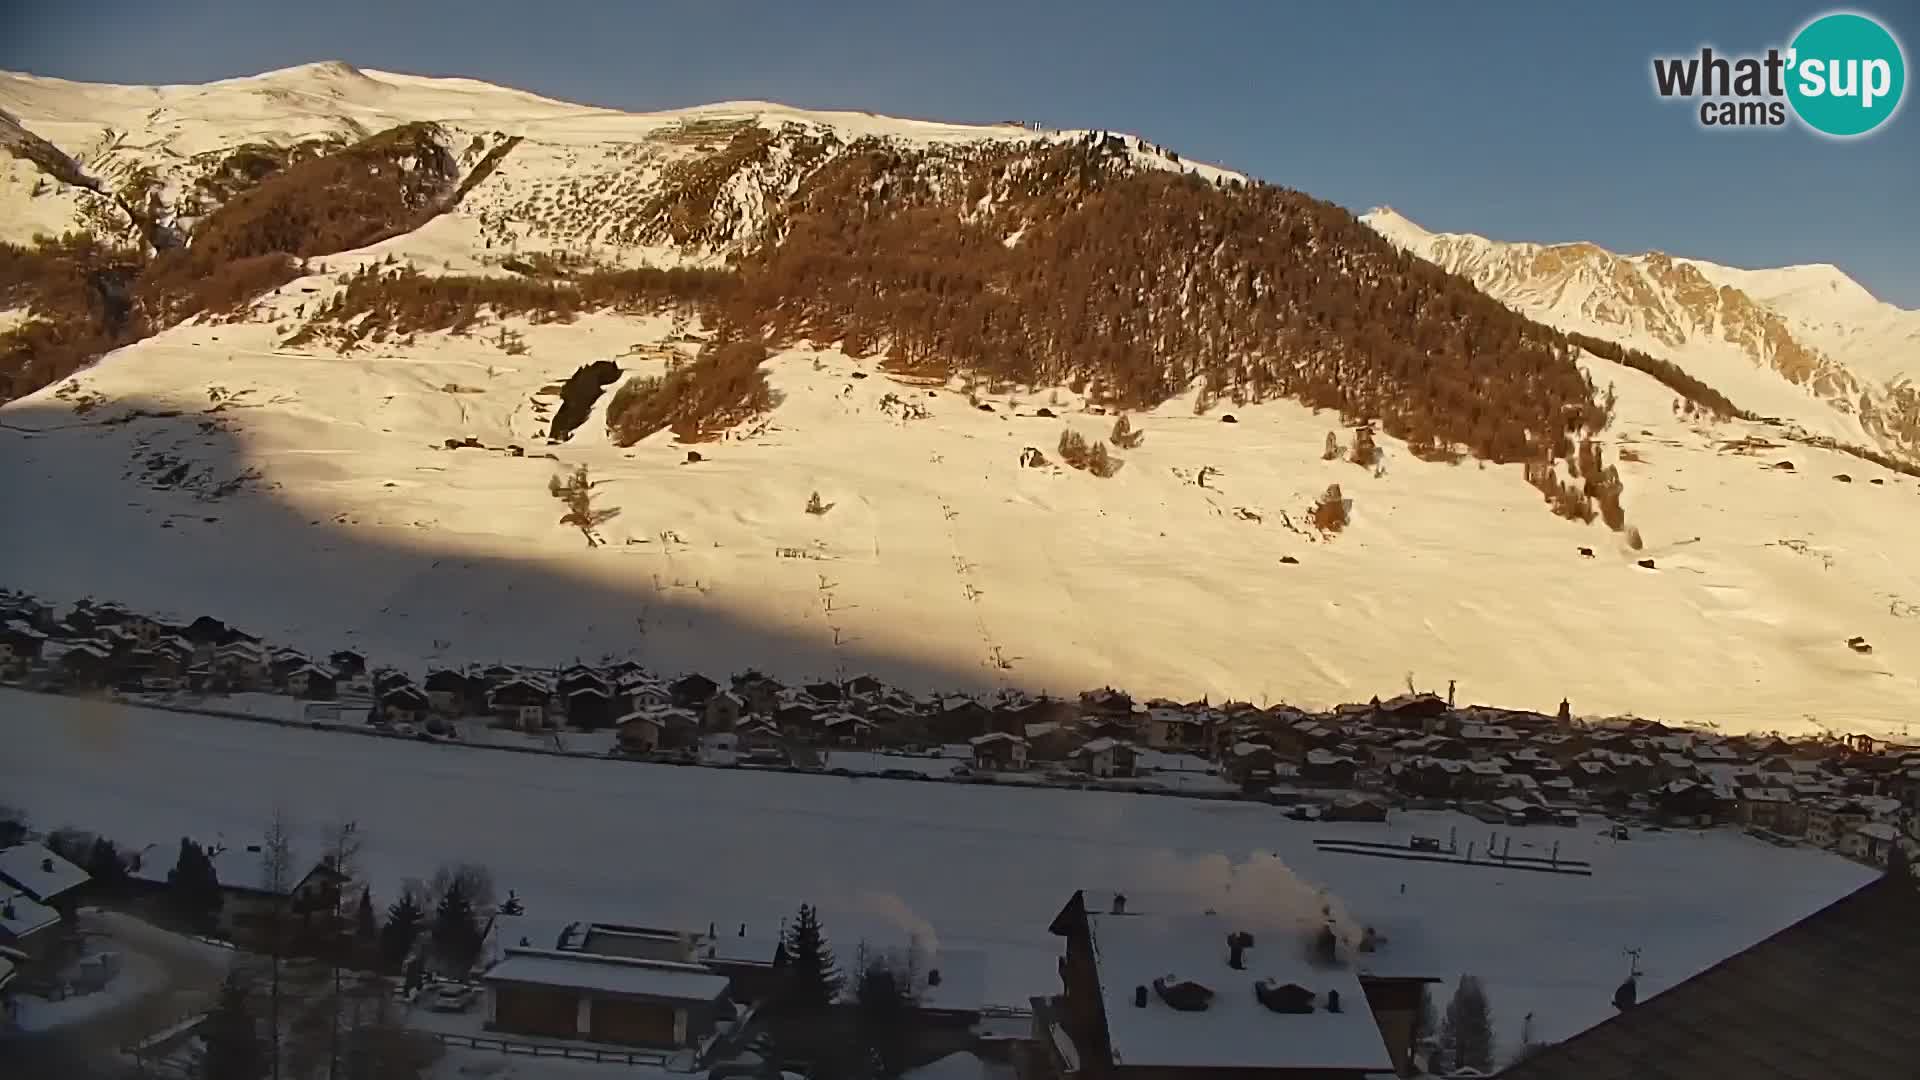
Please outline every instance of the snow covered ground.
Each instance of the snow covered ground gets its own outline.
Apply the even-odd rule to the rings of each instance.
[[[820,905],[827,929],[847,955],[860,939],[900,941],[914,934],[943,948],[988,951],[988,1000],[1010,1003],[1055,989],[1058,944],[1045,927],[1075,888],[1124,890],[1134,910],[1190,911],[1208,905],[1260,928],[1312,915],[1329,902],[1350,928],[1370,923],[1389,939],[1371,963],[1381,973],[1483,976],[1508,1039],[1530,1011],[1539,1038],[1560,1039],[1611,1014],[1610,994],[1627,972],[1626,948],[1642,949],[1642,994],[1668,987],[1867,881],[1871,872],[1825,852],[1777,848],[1734,832],[1639,834],[1625,842],[1603,840],[1597,819],[1576,828],[1516,832],[1516,850],[1592,861],[1592,878],[1340,856],[1315,850],[1312,838],[1401,839],[1414,832],[1485,842],[1488,826],[1453,814],[1400,814],[1387,826],[1290,823],[1273,807],[1104,793],[862,781],[511,755],[335,735],[0,691],[0,789],[45,827],[72,822],[133,842],[255,837],[277,804],[304,823],[308,851],[319,822],[351,817],[366,835],[365,861],[378,901],[445,860],[480,860],[525,901],[529,920],[599,919],[694,927],[741,922],[768,934],[802,901]]]
[[[1897,553],[1920,520],[1916,481],[1852,458],[1793,444],[1737,453],[1729,441],[1775,433],[1760,424],[1692,425],[1671,415],[1671,393],[1641,374],[1592,360],[1596,382],[1617,384],[1620,415],[1607,441],[1626,481],[1626,506],[1647,547],[1631,552],[1617,534],[1551,517],[1515,466],[1425,464],[1386,439],[1384,476],[1320,456],[1335,419],[1285,402],[1236,408],[1233,426],[1178,400],[1135,420],[1148,436],[1113,479],[1018,464],[1023,446],[1051,452],[1064,427],[1098,438],[1113,422],[1050,390],[988,398],[994,413],[971,409],[961,394],[903,386],[834,351],[793,350],[770,361],[771,380],[787,397],[765,426],[702,447],[698,465],[664,432],[627,450],[609,444],[597,413],[569,443],[544,447],[530,398],[586,361],[665,341],[672,323],[604,315],[563,326],[522,326],[531,353],[511,358],[483,339],[437,336],[356,356],[278,349],[269,325],[184,326],[119,352],[71,382],[105,401],[81,418],[50,389],[0,409],[0,498],[44,512],[14,516],[0,536],[3,581],[64,603],[88,594],[187,618],[206,613],[319,654],[347,645],[416,669],[436,660],[557,662],[629,654],[663,673],[760,669],[790,680],[866,670],[915,690],[1013,686],[1065,694],[1108,683],[1141,695],[1326,704],[1457,681],[1460,699],[1593,715],[1625,711],[1736,730],[1910,732],[1920,689],[1920,564]],[[590,550],[547,491],[548,478],[580,464],[593,470],[596,505],[621,508]],[[155,459],[188,461],[207,487],[256,469],[256,487],[216,500],[144,483]],[[1288,529],[1333,481],[1352,502],[1352,524],[1331,543]],[[282,307],[331,282],[319,276],[282,291]],[[906,421],[895,402],[913,399],[934,416]],[[445,439],[470,436],[495,449],[445,450]],[[231,405],[208,415],[208,386],[224,387]],[[182,415],[108,423],[138,408]],[[1870,656],[1846,648],[1856,634],[1874,644]],[[832,512],[803,512],[815,490]],[[625,359],[637,375],[662,361]]]

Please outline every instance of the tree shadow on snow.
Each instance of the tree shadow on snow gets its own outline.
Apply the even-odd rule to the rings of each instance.
[[[355,511],[328,517],[329,509],[365,501],[362,491],[306,495],[285,489],[249,459],[244,409],[198,411],[118,398],[80,412],[73,401],[16,402],[0,414],[0,584],[63,606],[83,596],[185,621],[205,614],[268,640],[320,654],[352,646],[381,663],[417,670],[434,663],[495,662],[549,666],[610,656],[632,658],[662,676],[697,670],[717,679],[752,668],[791,682],[870,673],[901,688],[979,691],[999,683],[985,664],[903,655],[870,638],[842,640],[819,618],[805,630],[766,624],[712,602],[686,582],[655,579],[663,563],[616,546],[564,555],[549,548],[519,556],[473,553],[429,521],[396,523],[389,492],[379,528]],[[497,454],[501,467],[535,471],[536,463],[495,450],[464,447],[446,454]],[[610,568],[590,576],[579,568],[583,558]],[[437,482],[425,472],[404,478],[409,485]],[[551,503],[555,530],[564,507]],[[325,472],[324,460],[301,472]]]

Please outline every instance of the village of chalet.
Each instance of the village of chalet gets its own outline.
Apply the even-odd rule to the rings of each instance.
[[[697,672],[666,680],[631,660],[542,670],[499,663],[404,673],[349,648],[321,657],[278,647],[207,616],[183,625],[86,600],[62,612],[25,594],[0,591],[0,683],[47,693],[108,693],[144,705],[262,718],[228,703],[293,698],[278,714],[284,721],[470,745],[596,753],[647,761],[982,783],[1046,784],[1273,802],[1306,819],[1380,821],[1394,808],[1456,808],[1501,825],[1578,825],[1582,813],[1663,828],[1736,824],[1775,842],[1812,844],[1881,866],[1903,831],[1920,840],[1920,750],[1863,737],[1787,739],[1772,735],[1725,736],[1633,717],[1577,719],[1564,701],[1556,714],[1482,706],[1454,706],[1451,695],[1411,692],[1316,713],[1276,704],[1139,701],[1108,687],[1065,700],[1003,690],[991,697],[910,695],[867,675],[791,686],[750,671],[724,685]]]

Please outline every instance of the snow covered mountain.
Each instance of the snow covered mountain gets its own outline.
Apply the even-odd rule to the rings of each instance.
[[[1448,245],[1375,215],[1366,223],[1537,319],[1663,356],[1765,421],[1675,408],[1676,380],[1582,351],[1389,246],[1345,212],[1121,134],[945,124],[739,102],[644,116],[557,102],[494,86],[319,65],[200,86],[124,88],[0,74],[0,105],[19,132],[0,161],[0,242],[85,228],[117,249],[0,252],[0,360],[19,362],[20,397],[0,407],[0,496],[14,512],[0,532],[0,585],[219,618],[319,651],[349,642],[397,661],[633,656],[662,671],[760,669],[788,678],[869,670],[910,686],[1075,691],[1108,682],[1139,694],[1328,703],[1456,682],[1461,699],[1766,729],[1905,732],[1920,694],[1920,566],[1899,555],[1920,514],[1914,476],[1805,439],[1895,445],[1898,365],[1856,358],[1912,336],[1901,319],[1794,271],[1722,291],[1701,264]],[[1059,461],[1071,432],[1119,463],[1106,476]],[[602,360],[617,366],[607,393],[567,397],[575,373]],[[724,360],[746,331],[765,335],[766,362]],[[1122,398],[1143,441],[1112,433]],[[1536,266],[1579,261],[1556,285]],[[90,367],[47,358],[101,350]],[[563,407],[582,422],[550,440]]]
[[[1476,285],[1527,315],[1563,329],[1588,333],[1670,359],[1724,392],[1744,409],[1802,424],[1808,430],[1912,457],[1920,452],[1920,314],[1880,301],[1834,266],[1822,264],[1749,271],[1655,252],[1624,256],[1588,243],[1552,244],[1502,242],[1471,234],[1433,233],[1384,206],[1361,218],[1400,247],[1471,279]]]

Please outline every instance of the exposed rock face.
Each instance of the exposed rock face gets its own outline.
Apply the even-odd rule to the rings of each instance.
[[[564,382],[561,393],[562,401],[551,422],[549,438],[555,441],[565,441],[590,415],[593,406],[607,387],[619,379],[622,373],[618,365],[610,360],[599,360],[580,367]]]

